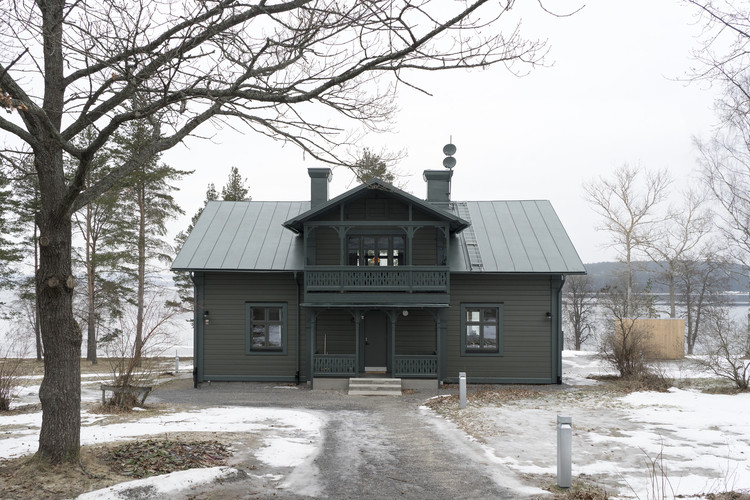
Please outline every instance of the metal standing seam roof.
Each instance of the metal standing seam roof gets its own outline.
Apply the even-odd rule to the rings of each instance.
[[[466,204],[480,260],[481,271],[496,273],[529,273],[574,274],[585,273],[585,268],[574,246],[550,202],[546,200],[531,200],[527,201],[479,201],[457,202]],[[472,256],[467,254],[465,241],[468,235],[461,232],[457,238],[460,244],[451,246],[466,254],[461,269],[461,262],[451,263],[451,271],[458,272],[479,271],[472,267]]]
[[[453,272],[573,274],[585,273],[585,268],[549,200],[533,201],[475,201],[451,203],[450,211],[458,215],[458,204],[464,204],[460,217],[466,219],[467,209],[472,231],[459,233],[451,238],[449,266]],[[310,202],[259,201],[239,202],[215,201],[208,203],[173,263],[172,268],[176,270],[267,271],[292,271],[304,269],[303,239],[283,224],[310,210]]]

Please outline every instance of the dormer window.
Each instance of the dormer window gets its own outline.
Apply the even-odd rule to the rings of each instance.
[[[349,236],[347,240],[347,261],[348,265],[359,266],[397,266],[406,264],[406,244],[405,237],[400,235],[379,235],[363,234]]]

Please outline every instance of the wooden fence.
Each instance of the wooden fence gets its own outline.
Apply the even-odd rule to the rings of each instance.
[[[684,358],[685,348],[685,324],[684,319],[636,319],[634,326],[646,332],[646,341],[643,355],[647,359],[653,359],[672,360]]]

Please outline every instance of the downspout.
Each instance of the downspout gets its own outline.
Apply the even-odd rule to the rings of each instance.
[[[300,316],[301,312],[300,295],[300,286],[298,278],[298,271],[294,271],[293,276],[295,281],[297,294],[297,303],[296,326],[296,346],[297,352],[296,359],[296,363],[295,382],[298,386],[300,382],[300,369],[301,365],[300,356]]]
[[[553,327],[555,331],[556,346],[555,350],[556,378],[556,382],[558,385],[562,384],[562,348],[563,344],[562,319],[562,290],[566,281],[566,275],[561,275],[559,282],[559,287],[555,290],[554,309],[554,316],[552,319]]]
[[[202,316],[203,300],[203,275],[198,276],[193,272],[189,270],[189,275],[194,287],[194,314],[193,323],[194,331],[193,376],[194,388],[198,388],[198,381],[202,376],[202,361],[203,363],[202,348],[203,320]]]

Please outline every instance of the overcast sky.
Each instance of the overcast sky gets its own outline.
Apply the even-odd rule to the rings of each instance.
[[[584,263],[615,259],[614,250],[606,248],[607,234],[595,230],[599,221],[583,197],[582,182],[609,174],[624,162],[652,169],[667,168],[675,179],[674,195],[695,176],[696,158],[693,137],[706,137],[716,120],[713,109],[714,91],[704,84],[684,83],[691,64],[690,51],[699,47],[700,26],[695,23],[692,10],[675,0],[587,0],[584,9],[570,18],[555,18],[542,12],[535,1],[525,2],[523,28],[528,37],[549,39],[551,67],[535,69],[520,79],[501,67],[468,72],[432,73],[418,80],[434,95],[430,97],[402,86],[398,99],[399,112],[392,133],[369,136],[361,145],[373,149],[406,150],[408,156],[398,164],[406,190],[423,199],[426,193],[422,172],[426,169],[442,169],[442,146],[452,137],[457,149],[452,189],[454,200],[550,199]],[[299,150],[250,133],[245,135],[228,129],[202,131],[213,140],[192,140],[169,151],[162,159],[174,167],[196,171],[182,182],[176,198],[187,214],[174,225],[175,232],[188,226],[189,219],[202,205],[207,184],[214,181],[218,189],[225,183],[231,166],[237,166],[248,180],[253,200],[308,200],[309,192],[308,168],[322,165],[303,156]],[[336,168],[330,190],[333,197],[353,186],[351,173]],[[573,9],[576,3],[547,0],[545,6],[554,10]]]

